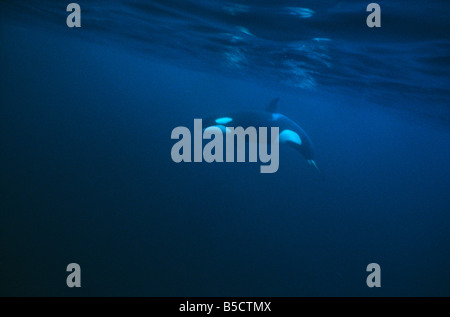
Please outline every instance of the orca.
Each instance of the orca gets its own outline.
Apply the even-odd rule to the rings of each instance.
[[[219,127],[225,134],[227,131],[227,127],[241,127],[245,129],[249,127],[265,127],[269,128],[274,127],[279,127],[279,143],[288,145],[300,153],[306,160],[309,165],[313,167],[323,176],[314,159],[314,147],[310,138],[302,128],[295,122],[291,119],[277,111],[279,98],[275,98],[266,106],[265,111],[253,111],[229,113],[219,116],[210,116],[203,120],[203,124],[204,130],[210,127]],[[267,140],[272,139],[268,136]]]

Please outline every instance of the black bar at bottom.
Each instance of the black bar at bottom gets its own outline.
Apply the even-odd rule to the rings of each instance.
[[[52,307],[65,307],[72,312],[77,311],[81,312],[92,307],[103,309],[129,311],[142,310],[150,313],[155,312],[168,313],[166,314],[193,312],[214,316],[221,314],[230,314],[234,312],[266,314],[286,314],[299,313],[309,306],[316,312],[342,305],[356,307],[363,305],[370,311],[374,308],[388,305],[399,304],[401,308],[414,304],[426,303],[437,304],[450,304],[450,297],[331,297],[304,297],[300,298],[288,297],[71,297],[33,297],[27,298],[7,297],[0,300],[3,309],[9,305],[16,311],[24,307],[47,310]]]

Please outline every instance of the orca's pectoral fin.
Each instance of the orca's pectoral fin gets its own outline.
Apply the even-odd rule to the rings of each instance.
[[[266,111],[271,112],[269,113],[273,113],[277,112],[278,103],[280,98],[274,98],[266,107]]]
[[[315,162],[314,160],[307,160],[307,161],[309,165],[314,167],[320,175],[323,182],[325,179],[324,174],[322,172],[318,167]]]

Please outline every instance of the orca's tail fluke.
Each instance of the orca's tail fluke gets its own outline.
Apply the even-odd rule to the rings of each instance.
[[[307,160],[307,161],[309,165],[314,167],[319,174],[322,180],[325,180],[324,175],[320,169],[318,167],[314,160]]]

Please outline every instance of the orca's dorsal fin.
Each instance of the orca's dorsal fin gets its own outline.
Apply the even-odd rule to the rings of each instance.
[[[266,111],[271,112],[269,113],[273,113],[277,112],[278,103],[280,98],[276,98],[272,100],[266,107]]]

